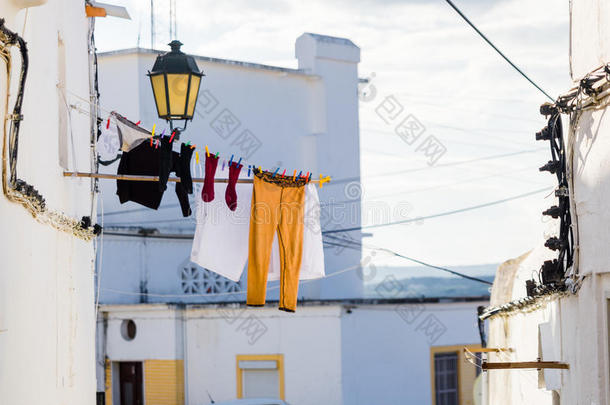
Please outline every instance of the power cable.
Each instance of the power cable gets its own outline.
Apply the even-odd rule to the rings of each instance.
[[[408,223],[450,215],[474,210],[508,202],[514,200],[523,198],[546,191],[553,189],[553,187],[547,187],[536,190],[510,197],[498,200],[459,209],[426,216],[385,223],[348,228],[327,230],[322,232],[323,235],[332,233],[356,231],[359,230],[376,228]]]
[[[492,286],[493,283],[482,279],[464,274],[441,266],[436,266],[402,254],[386,248],[372,247],[365,245],[360,242],[348,240],[330,236],[326,236],[337,240],[337,239],[349,245],[341,244],[335,244],[335,245],[356,250],[360,250],[359,248],[365,247],[372,250],[382,251],[394,256],[399,257],[424,266],[447,272],[460,277]],[[334,243],[326,241],[324,242],[331,245]]]
[[[469,20],[451,0],[445,0],[465,21],[467,23],[487,42],[496,52],[527,80],[548,98],[552,101],[554,101],[554,99],[532,80],[491,42],[473,23]]]

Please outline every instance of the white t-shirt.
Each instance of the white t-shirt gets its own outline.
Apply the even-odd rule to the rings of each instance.
[[[212,202],[206,203],[199,197],[200,189],[196,194],[197,201],[195,214],[197,223],[191,254],[191,261],[209,270],[217,273],[233,281],[237,281],[241,278],[248,256],[248,246],[251,203],[253,185],[236,183],[237,207],[235,211],[229,210],[224,198],[226,183],[215,183],[215,197]],[[317,191],[313,183],[309,183],[305,189],[304,225],[303,240],[303,253],[299,279],[303,280],[324,277],[325,273],[324,264],[324,257],[319,217],[320,213],[320,205]],[[280,276],[279,248],[276,234],[273,241],[268,280],[279,280]]]

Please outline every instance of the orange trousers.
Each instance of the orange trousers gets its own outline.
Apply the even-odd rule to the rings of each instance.
[[[261,306],[265,305],[267,279],[274,236],[277,232],[280,256],[280,294],[279,309],[290,312],[295,312],[297,303],[299,273],[301,265],[303,240],[305,180],[300,178],[295,181],[290,178],[274,177],[270,172],[256,172],[254,177],[251,215],[250,219],[247,292],[247,306]]]

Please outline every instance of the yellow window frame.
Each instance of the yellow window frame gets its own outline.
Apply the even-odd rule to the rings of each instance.
[[[279,387],[280,399],[285,400],[285,390],[284,367],[284,354],[267,354],[263,355],[249,354],[242,354],[240,355],[236,355],[236,370],[237,392],[237,398],[239,399],[243,398],[243,371],[239,365],[239,361],[276,361],[279,378]]]
[[[464,355],[463,348],[466,348],[470,350],[482,348],[480,344],[471,344],[465,345],[435,346],[430,347],[430,369],[431,389],[432,405],[436,405],[435,369],[434,363],[435,354],[444,353],[456,353],[458,357],[457,377],[458,381],[458,404],[463,404],[463,384],[462,377],[464,374],[464,367],[470,365],[467,361]]]

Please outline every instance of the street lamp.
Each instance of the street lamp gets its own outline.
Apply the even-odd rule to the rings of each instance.
[[[196,105],[201,79],[204,74],[198,68],[194,58],[180,51],[181,41],[174,40],[168,44],[172,51],[158,56],[151,71],[147,74],[150,79],[159,118],[165,119],[170,125],[170,129],[174,131],[172,120],[185,120],[184,127],[180,129],[175,129],[177,135],[186,128],[187,120],[192,120]]]

